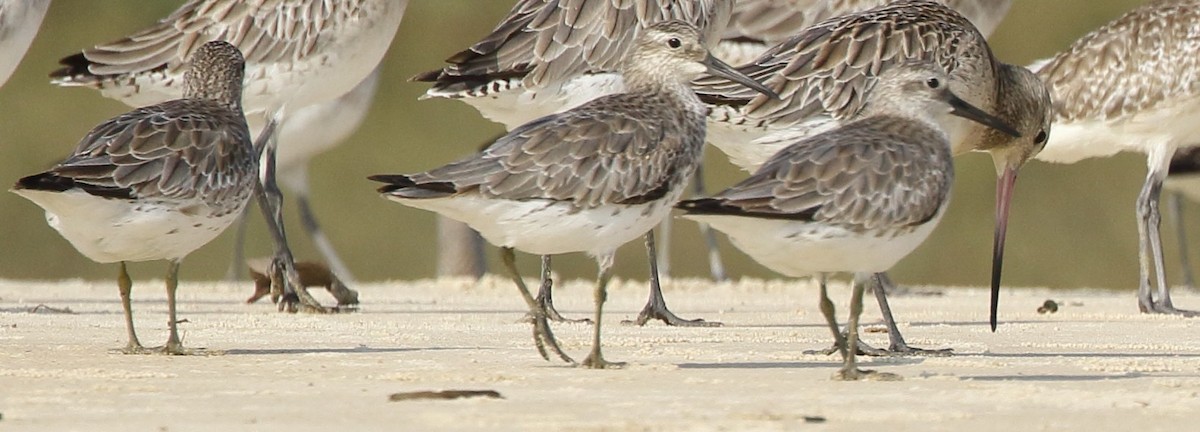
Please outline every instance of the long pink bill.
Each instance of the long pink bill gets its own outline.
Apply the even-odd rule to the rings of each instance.
[[[1004,250],[1009,211],[1012,195],[1018,172],[1015,167],[1006,167],[997,182],[995,223],[991,286],[990,319],[991,330],[996,332],[1000,284],[1002,272]]]

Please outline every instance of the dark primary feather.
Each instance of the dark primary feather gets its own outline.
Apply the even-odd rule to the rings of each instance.
[[[407,198],[429,198],[457,194],[476,193],[488,198],[519,200],[541,199],[570,202],[577,208],[592,208],[606,204],[639,204],[662,198],[671,187],[682,183],[690,171],[688,164],[697,157],[702,146],[704,122],[701,115],[670,107],[663,95],[634,93],[614,95],[600,98],[567,112],[541,118],[517,128],[480,153],[428,172],[404,176],[373,176],[373,180],[392,183],[379,191]]]
[[[923,124],[902,118],[876,116],[861,120],[834,131],[809,138],[787,147],[775,155],[750,177],[712,197],[682,202],[678,207],[694,214],[720,214],[819,222],[856,231],[906,229],[922,224],[935,216],[948,196],[953,175],[951,156],[944,135]],[[935,149],[932,157],[929,153],[930,145]]]
[[[985,77],[994,75],[992,54],[984,38],[967,19],[952,9],[936,2],[914,0],[897,2],[856,14],[832,18],[811,27],[773,47],[753,62],[738,68],[740,72],[763,83],[780,95],[778,100],[764,97],[724,78],[706,77],[695,82],[695,90],[704,102],[742,107],[747,115],[779,122],[794,122],[825,113],[839,119],[852,117],[862,108],[867,88],[881,70],[917,60],[934,61],[952,76]]]
[[[240,199],[251,193],[257,165],[253,155],[244,117],[213,101],[181,99],[135,110],[110,120],[98,126],[82,139],[70,157],[45,173],[28,177],[19,186],[39,184],[39,188],[62,188],[73,185],[95,195],[133,199],[157,198],[176,199],[201,198],[214,205]]]
[[[324,26],[338,16],[349,14],[365,14],[371,11],[358,10],[360,1],[302,2],[279,0],[191,0],[152,26],[127,37],[87,49],[59,60],[63,67],[50,73],[53,81],[95,84],[124,75],[167,70],[182,70],[191,53],[207,41],[223,39],[238,47],[249,63],[287,62],[310,55],[316,47]]]
[[[448,67],[414,76],[414,81],[435,82],[446,91],[454,91],[460,87],[468,88],[498,79],[522,78],[526,87],[536,88],[582,74],[615,71],[636,38],[636,32],[647,25],[669,19],[679,19],[693,24],[703,32],[706,42],[715,43],[724,30],[726,21],[733,8],[732,0],[520,0],[494,30],[477,43],[447,59]]]

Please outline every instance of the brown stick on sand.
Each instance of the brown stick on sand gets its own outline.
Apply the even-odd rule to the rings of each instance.
[[[358,305],[358,296],[357,292],[349,288],[339,279],[322,263],[309,261],[296,262],[296,269],[299,274],[301,282],[305,287],[325,287],[336,298],[338,307]],[[247,299],[246,303],[253,303],[270,293],[272,303],[277,303],[281,293],[272,291],[270,278],[267,274],[270,262],[270,258],[247,259],[247,265],[250,274],[255,283],[255,293]]]

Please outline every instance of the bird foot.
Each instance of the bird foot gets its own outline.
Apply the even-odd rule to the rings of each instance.
[[[155,351],[148,349],[137,343],[131,343],[122,348],[115,348],[108,351],[113,354],[136,355],[146,355],[155,353]]]
[[[563,351],[558,343],[551,330],[545,315],[538,313],[532,319],[534,326],[533,334],[536,348],[543,359],[550,361],[549,351],[551,351],[565,362],[573,365],[577,363]]]
[[[669,326],[686,327],[721,327],[724,323],[712,321],[707,321],[701,318],[693,319],[682,319],[666,308],[664,304],[652,302],[646,305],[635,320],[623,320],[621,324],[628,325],[632,325],[643,326],[651,320],[659,320]]]
[[[600,353],[594,352],[587,357],[579,366],[591,369],[620,369],[626,367],[628,363],[622,362],[612,362],[606,361]]]
[[[546,301],[543,297],[539,296],[534,299],[537,301],[546,317],[547,320],[562,323],[578,323],[591,324],[592,320],[586,318],[578,319],[570,319],[565,317],[554,307],[553,303]],[[532,323],[534,320],[534,315],[531,313],[527,313],[521,322]]]
[[[911,347],[906,344],[893,345],[886,349],[876,348],[860,340],[857,344],[858,348],[856,355],[876,357],[904,357],[913,356],[936,357],[953,356],[953,349],[926,349]],[[804,354],[811,355],[815,354],[830,355],[840,352],[836,344],[834,346],[821,350],[813,350],[805,351]]]
[[[1140,304],[1142,313],[1164,314],[1181,316],[1190,318],[1200,316],[1200,312],[1188,310],[1178,309],[1171,305],[1165,305],[1159,302],[1155,302],[1148,308]]]

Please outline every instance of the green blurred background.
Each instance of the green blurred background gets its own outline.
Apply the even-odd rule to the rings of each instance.
[[[413,74],[441,66],[442,59],[485,35],[512,4],[511,0],[413,0],[388,55],[379,92],[366,124],[347,143],[313,161],[313,206],[339,251],[360,280],[431,278],[435,273],[434,215],[380,199],[366,175],[425,170],[460,157],[503,130],[463,103],[445,100],[416,101],[427,86],[406,81]],[[1137,240],[1133,204],[1145,173],[1144,157],[1134,153],[1069,165],[1029,164],[1019,180],[1012,212],[1005,275],[1005,286],[1094,287],[1133,289],[1137,282]],[[21,176],[43,170],[64,156],[92,126],[130,108],[90,90],[53,87],[46,78],[59,58],[138,30],[169,14],[181,1],[58,1],[53,4],[41,31],[16,74],[0,92],[0,180],[9,185]],[[893,277],[902,284],[985,285],[989,279],[995,172],[986,154],[958,157],[958,176],[951,208],[930,240],[897,267]],[[1135,0],[1016,0],[1009,16],[992,38],[997,56],[1011,63],[1026,64],[1059,51],[1080,36],[1142,2]],[[117,269],[88,261],[46,225],[41,209],[13,194],[0,194],[0,279],[111,278]],[[707,275],[707,261],[693,222],[679,220],[673,233],[673,275],[690,277]],[[232,248],[232,230],[190,256],[183,268],[184,279],[216,279],[225,273]],[[725,259],[732,277],[776,277],[722,240]],[[621,277],[645,279],[646,265],[640,241],[622,248],[617,270]],[[709,190],[731,184],[742,176],[716,151],[708,151]],[[593,277],[593,261],[577,254],[556,260],[556,269],[567,277]],[[316,259],[317,255],[302,233],[292,207],[288,207],[291,243],[299,258]],[[258,212],[251,226],[248,256],[265,256],[271,250]],[[1179,280],[1175,237],[1164,235],[1170,279]],[[132,267],[134,278],[162,277],[163,263],[144,263]],[[526,274],[533,277],[537,260],[527,256],[519,259]],[[487,247],[489,262],[496,269],[495,248]],[[1192,232],[1200,232],[1194,218],[1189,218]]]

